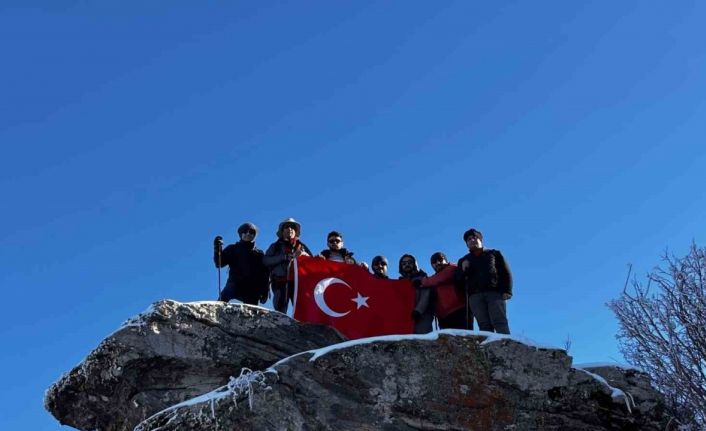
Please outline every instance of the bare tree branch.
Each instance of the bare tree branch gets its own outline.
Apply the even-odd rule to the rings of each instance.
[[[618,319],[620,326],[618,335],[621,351],[628,362],[641,368],[651,376],[656,387],[664,394],[675,417],[683,424],[690,424],[701,428],[706,426],[706,249],[698,247],[693,243],[686,257],[678,258],[665,251],[662,267],[657,267],[647,275],[645,286],[634,277],[629,290],[627,280],[621,296],[607,303]],[[629,265],[628,281],[632,269]]]

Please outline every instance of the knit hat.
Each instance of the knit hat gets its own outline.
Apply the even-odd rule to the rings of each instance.
[[[372,266],[374,266],[379,262],[383,263],[386,265],[388,265],[388,261],[385,256],[377,255],[379,256],[375,256],[372,260]]]
[[[253,223],[248,222],[244,223],[238,227],[237,232],[240,236],[244,231],[249,229],[254,231],[256,236],[257,235],[258,229]]]
[[[474,235],[478,237],[481,241],[483,240],[483,236],[481,232],[473,228],[472,228],[468,230],[463,234],[463,238],[464,242],[468,239],[469,236]]]
[[[442,260],[446,262],[448,262],[448,260],[446,256],[443,252],[436,252],[431,256],[430,261],[430,263],[438,262],[438,261]]]

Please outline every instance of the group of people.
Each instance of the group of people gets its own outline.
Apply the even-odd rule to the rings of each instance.
[[[510,333],[505,302],[512,297],[512,276],[506,260],[500,251],[483,247],[483,233],[472,228],[463,233],[463,240],[470,251],[455,264],[449,262],[445,254],[439,251],[431,255],[430,262],[436,274],[429,276],[420,268],[414,255],[405,254],[399,258],[399,279],[410,280],[415,288],[415,307],[410,317],[414,322],[415,333],[426,333],[432,330],[435,317],[441,329],[473,329],[473,319],[477,321],[480,330],[506,334]],[[294,296],[293,279],[290,263],[299,256],[314,256],[308,247],[300,240],[301,224],[289,217],[280,223],[277,232],[277,240],[271,244],[265,253],[254,245],[258,230],[253,223],[244,223],[238,229],[239,241],[223,248],[223,237],[217,236],[214,240],[214,262],[217,268],[229,266],[229,275],[224,289],[220,292],[219,300],[227,302],[234,298],[247,304],[256,305],[267,301],[271,289],[274,309],[285,314]],[[365,262],[358,263],[353,257],[353,253],[344,247],[342,234],[334,230],[327,235],[327,249],[321,251],[318,256],[325,259],[361,266],[371,271],[374,277],[388,279],[388,260],[383,256],[374,256],[369,268]]]

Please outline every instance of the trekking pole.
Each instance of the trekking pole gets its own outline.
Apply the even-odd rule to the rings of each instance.
[[[218,295],[217,299],[220,300],[221,296],[221,269],[222,263],[221,259],[222,251],[222,240],[220,236],[218,236],[219,240],[217,244],[217,257],[218,263],[217,267],[218,277]]]

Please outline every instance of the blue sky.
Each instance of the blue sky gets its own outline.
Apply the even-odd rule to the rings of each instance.
[[[455,260],[465,253],[462,232],[472,226],[484,232],[486,246],[502,250],[514,271],[515,296],[507,305],[512,332],[560,347],[569,335],[575,362],[622,361],[615,339],[618,324],[604,304],[621,292],[630,262],[641,277],[656,264],[665,249],[684,255],[692,241],[704,246],[706,136],[706,5],[701,2],[441,2],[194,2],[64,2],[4,2],[0,8],[0,149],[0,190],[3,208],[0,229],[0,279],[4,300],[0,429],[62,430],[42,406],[43,391],[123,322],[163,297],[186,301],[216,298],[216,271],[211,262],[211,242],[216,233],[233,242],[237,225],[251,220],[261,228],[258,245],[266,249],[280,220],[291,215],[303,223],[303,240],[315,251],[323,249],[327,231],[338,229],[359,260],[383,253],[395,264],[402,253],[413,253],[430,273],[429,256],[440,249]]]

